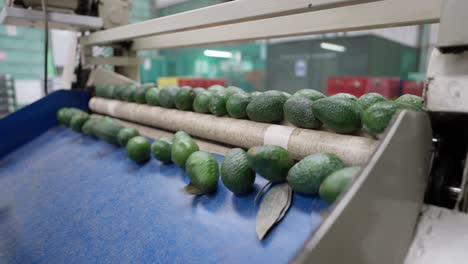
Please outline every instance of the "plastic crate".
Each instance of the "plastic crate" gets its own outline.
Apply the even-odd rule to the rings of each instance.
[[[398,78],[387,78],[381,77],[383,78],[368,78],[365,90],[365,93],[378,93],[389,99],[395,98],[399,96],[400,94],[400,79]]]
[[[332,77],[327,80],[327,87],[326,92],[328,95],[332,95],[340,93],[348,93],[359,97],[365,93],[365,88],[367,84],[368,78],[364,77]]]
[[[425,85],[424,81],[423,81],[408,80],[403,82],[402,94],[411,94],[419,96],[421,96],[423,95],[424,85]]]

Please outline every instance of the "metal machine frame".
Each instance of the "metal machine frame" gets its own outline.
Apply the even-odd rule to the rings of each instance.
[[[293,261],[299,262],[322,262],[397,263],[402,261],[411,242],[427,186],[432,184],[428,177],[433,160],[432,153],[438,154],[432,147],[433,130],[442,142],[451,135],[439,132],[434,121],[442,113],[454,118],[468,113],[466,104],[459,103],[468,101],[468,89],[462,86],[467,83],[468,57],[464,52],[468,46],[468,37],[448,31],[458,22],[466,25],[467,21],[458,11],[456,16],[450,17],[459,6],[466,6],[466,0],[297,0],[285,1],[263,0],[239,0],[170,16],[96,32],[80,38],[83,63],[91,65],[109,64],[123,66],[123,74],[129,78],[114,78],[111,72],[104,73],[116,82],[138,81],[138,61],[135,51],[148,49],[181,47],[330,32],[338,32],[441,22],[442,35],[439,42],[442,53],[436,50],[433,55],[428,73],[429,78],[425,93],[426,100],[425,107],[428,113],[401,112],[393,121],[377,149],[357,179],[336,204],[315,234],[309,239]],[[109,46],[120,47],[122,55],[109,58],[96,58],[92,56],[92,46]],[[92,80],[95,84],[106,82],[108,78],[97,77]],[[403,151],[408,156],[403,159],[401,157]]]

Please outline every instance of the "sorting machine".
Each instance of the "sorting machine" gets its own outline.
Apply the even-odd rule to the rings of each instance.
[[[446,244],[447,239],[463,244],[465,215],[467,209],[466,178],[468,91],[468,35],[467,0],[387,0],[375,1],[341,0],[276,1],[266,0],[238,0],[205,8],[133,24],[119,26],[84,34],[79,40],[82,64],[95,66],[87,83],[94,85],[138,82],[138,50],[171,48],[309,34],[401,26],[428,23],[439,23],[438,45],[431,55],[424,92],[424,112],[400,111],[382,136],[376,140],[359,135],[348,136],[281,125],[264,124],[92,97],[87,92],[73,91],[56,92],[0,121],[2,144],[0,151],[0,236],[0,258],[7,261],[88,262],[216,262],[237,263],[242,262],[361,263],[442,263],[466,259],[462,249]],[[100,115],[112,116],[127,126],[137,127],[142,134],[156,139],[181,129],[195,136],[201,148],[216,154],[218,161],[233,146],[246,148],[263,144],[275,144],[287,148],[296,159],[321,151],[335,153],[348,163],[363,166],[359,176],[334,204],[329,206],[319,199],[295,194],[290,212],[264,241],[258,241],[254,235],[255,209],[252,195],[239,199],[222,188],[213,196],[191,198],[179,192],[184,184],[184,173],[173,166],[163,166],[154,162],[138,167],[126,160],[124,151],[56,126],[55,111],[61,106],[76,106]],[[120,51],[110,58],[93,57],[92,49],[97,46],[112,46]],[[103,63],[118,66],[115,73],[97,66]],[[257,177],[257,189],[266,182]]]

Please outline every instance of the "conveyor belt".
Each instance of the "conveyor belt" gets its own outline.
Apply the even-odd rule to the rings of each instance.
[[[255,216],[258,208],[253,203],[255,192],[245,197],[235,197],[220,184],[217,194],[195,198],[181,192],[188,180],[183,171],[174,165],[164,166],[154,159],[141,167],[128,159],[124,149],[96,140],[62,127],[54,127],[37,138],[0,159],[0,262],[28,263],[33,262],[66,263],[71,260],[75,263],[145,263],[187,263],[191,262],[216,263],[287,263],[322,221],[322,215],[327,209],[326,203],[318,199],[294,194],[292,206],[285,218],[263,242],[258,241],[255,232]],[[256,189],[265,184],[265,180],[257,176]],[[216,155],[218,161],[222,160],[222,156]]]

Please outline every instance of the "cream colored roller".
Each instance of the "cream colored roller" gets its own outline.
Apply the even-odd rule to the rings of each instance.
[[[344,160],[347,164],[354,165],[366,163],[378,143],[374,139],[363,137],[337,134],[323,131],[305,129],[254,122],[249,120],[243,120],[226,117],[217,117],[213,115],[198,113],[125,102],[94,97],[90,100],[89,107],[93,111],[130,121],[172,131],[182,130],[197,137],[244,148],[267,144],[273,144],[286,147],[295,159],[300,159],[313,153],[322,152],[334,153]]]

